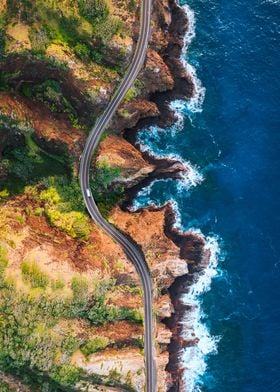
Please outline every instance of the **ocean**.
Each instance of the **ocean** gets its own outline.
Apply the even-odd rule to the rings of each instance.
[[[177,114],[178,121],[168,129],[161,129],[154,126],[140,131],[137,139],[141,150],[148,150],[154,155],[180,158],[190,169],[184,180],[157,180],[138,194],[134,202],[134,209],[152,204],[161,205],[170,199],[176,211],[177,226],[184,230],[199,231],[204,235],[212,255],[210,264],[204,275],[184,298],[184,302],[194,304],[194,311],[184,319],[186,336],[189,324],[195,327],[196,334],[200,339],[198,347],[186,349],[181,358],[186,369],[183,376],[187,384],[187,391],[252,392],[280,391],[280,241],[279,237],[280,209],[280,135],[279,118],[280,98],[279,71],[280,67],[279,40],[280,0],[190,0],[181,4],[189,16],[190,27],[185,39],[185,49],[182,58],[195,81],[196,89],[195,95],[189,102],[181,101],[171,102],[171,106]]]

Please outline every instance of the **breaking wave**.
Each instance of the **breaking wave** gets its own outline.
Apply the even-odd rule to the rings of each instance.
[[[182,296],[182,302],[186,305],[190,306],[191,310],[186,313],[181,323],[183,328],[182,333],[184,338],[188,340],[196,340],[196,344],[184,349],[181,358],[184,369],[183,376],[183,380],[187,391],[191,391],[196,392],[200,391],[199,383],[199,379],[205,372],[207,368],[207,357],[211,354],[217,353],[217,347],[220,337],[212,336],[207,328],[204,321],[206,316],[201,309],[202,295],[210,290],[212,280],[219,274],[218,269],[218,261],[221,255],[218,237],[214,236],[205,237],[205,251],[210,251],[210,261],[208,265],[199,276],[196,282],[190,286],[189,291]],[[201,236],[204,236],[199,230],[192,230],[189,231],[197,233]]]
[[[195,67],[187,61],[187,52],[188,48],[195,36],[195,16],[194,12],[187,4],[181,7],[187,15],[189,26],[184,38],[184,45],[181,56],[181,60],[187,72],[192,78],[194,85],[194,91],[193,95],[190,99],[186,104],[190,115],[195,113],[202,112],[203,108],[202,108],[205,96],[206,91],[197,75]]]

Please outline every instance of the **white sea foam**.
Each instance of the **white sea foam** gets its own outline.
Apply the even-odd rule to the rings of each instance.
[[[194,91],[193,95],[190,100],[186,103],[187,107],[191,113],[195,113],[203,111],[202,107],[204,100],[206,91],[205,87],[203,87],[201,82],[197,75],[195,67],[186,60],[187,56],[187,51],[190,44],[195,36],[195,16],[194,12],[188,5],[184,5],[182,8],[186,14],[188,19],[188,30],[185,35],[184,40],[184,45],[181,56],[181,60],[184,66],[187,71],[191,76],[194,84]]]
[[[263,3],[270,3],[279,5],[280,4],[280,0],[267,0]]]
[[[183,160],[182,157],[175,153],[168,153],[165,151],[155,153],[150,145],[141,143],[138,139],[136,143],[142,152],[148,152],[150,156],[159,159],[167,159],[174,162],[178,162],[185,168],[185,172],[182,171],[180,180],[177,180],[177,194],[184,192],[197,185],[203,181],[203,175],[199,172],[199,168],[188,161]],[[161,132],[169,132],[171,137],[176,132],[180,131],[184,126],[184,119],[185,101],[181,100],[175,100],[170,103],[170,109],[176,112],[176,121],[169,129],[164,129],[157,126],[151,126],[144,132],[152,132],[154,140],[159,141]],[[136,200],[140,197],[147,196],[151,191],[154,184],[167,180],[155,179],[151,184],[140,191],[134,201],[134,203],[130,210],[135,211],[143,206]],[[170,202],[177,206],[176,211],[178,211],[178,205],[174,200],[170,200]],[[179,223],[179,212],[178,212],[177,215]],[[176,219],[176,227],[179,226]]]
[[[214,236],[205,238],[206,243],[205,250],[210,252],[210,260],[209,264],[199,276],[196,282],[190,287],[188,292],[182,296],[182,300],[184,304],[191,306],[191,310],[186,313],[181,323],[183,328],[183,337],[186,339],[196,339],[199,341],[195,345],[184,349],[181,357],[184,368],[183,379],[186,387],[186,391],[191,392],[199,391],[199,386],[197,385],[199,378],[207,370],[207,364],[206,360],[208,355],[213,354],[217,352],[217,344],[220,338],[211,336],[206,326],[203,321],[205,317],[200,307],[201,297],[204,293],[210,290],[212,279],[216,277],[218,273],[217,269],[220,250],[218,238]],[[203,236],[199,230],[193,229],[192,232],[197,233],[201,236]]]
[[[174,162],[178,162],[185,167],[185,173],[182,172],[180,181],[178,181],[178,185],[177,187],[178,191],[185,191],[197,185],[203,181],[203,175],[199,172],[199,168],[191,163],[190,161],[183,160],[182,157],[175,153],[168,153],[165,151],[155,153],[150,145],[141,143],[139,140],[136,143],[142,152],[148,152],[150,156],[151,156],[157,159],[167,159]],[[163,131],[164,133],[169,132],[171,137],[176,133],[182,130],[184,126],[184,114],[186,114],[186,101],[182,100],[173,100],[169,105],[171,110],[175,111],[176,116],[176,120],[174,124],[170,127],[168,129],[164,129],[157,126],[151,126],[147,129],[145,131],[153,134],[153,139],[157,141],[160,139],[160,135]],[[154,183],[158,182],[158,180],[154,180],[150,185],[150,186],[139,192],[137,196],[142,195],[147,195],[150,190],[151,190]]]
[[[156,158],[167,158],[175,162],[179,161],[181,165],[185,167],[185,172],[180,172],[180,179],[172,180],[171,178],[169,181],[176,181],[176,192],[177,196],[187,191],[196,186],[204,180],[203,176],[196,167],[188,161],[184,161],[178,156],[174,154],[167,154],[169,155],[158,156],[157,154]],[[136,211],[143,207],[143,205],[140,199],[151,194],[152,188],[158,183],[162,182],[166,183],[169,180],[163,179],[155,179],[146,187],[142,189],[138,192],[136,197],[133,202],[133,205],[129,207],[129,211]],[[180,214],[177,202],[172,198],[168,201],[172,204],[176,219],[175,227],[180,229],[181,225],[181,221]],[[157,204],[153,203],[153,207],[161,207],[163,204]],[[144,147],[146,152],[148,150]],[[149,151],[150,155],[153,154]],[[148,205],[151,205],[150,201]]]
[[[185,168],[185,172],[181,174],[182,181],[182,185],[185,187],[190,188],[191,186],[195,186],[202,182],[204,178],[201,172],[199,172],[199,168],[195,165],[188,161],[183,160],[180,156],[174,153],[169,153],[155,154],[152,149],[148,145],[144,145],[140,143],[137,143],[139,147],[142,152],[148,152],[150,156],[159,159],[166,159],[174,162],[178,162]]]

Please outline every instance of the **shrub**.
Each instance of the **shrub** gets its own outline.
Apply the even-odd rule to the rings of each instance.
[[[5,190],[0,191],[0,200],[4,200],[9,197],[10,194],[8,190],[7,189],[3,189]]]
[[[21,134],[27,136],[33,133],[34,129],[27,123],[22,121],[17,120],[13,115],[9,116],[5,115],[0,109],[0,128],[2,129],[10,132],[11,136]],[[8,77],[7,73],[5,76],[5,74],[1,76],[4,78],[4,79]]]
[[[6,248],[4,245],[0,244],[0,275],[2,275],[5,269],[8,265],[7,249]]]
[[[138,311],[133,309],[123,308],[119,308],[117,318],[120,320],[126,320],[135,323],[142,323],[143,321],[143,317],[142,313]]]
[[[76,336],[68,336],[62,341],[61,346],[62,352],[63,352],[69,356],[70,356],[78,349],[79,349],[83,341]]]
[[[59,279],[54,279],[56,280],[52,280],[51,283],[51,287],[53,290],[57,290],[62,289],[65,287],[65,284],[63,280]]]
[[[144,349],[144,339],[142,335],[141,337],[137,337],[135,340],[135,342],[136,346],[140,348],[140,349]]]
[[[96,51],[91,51],[91,59],[98,64],[102,65],[103,57],[103,55],[99,52],[95,50]]]
[[[104,0],[79,0],[79,5],[81,13],[84,17],[86,19],[91,23],[94,24],[95,21],[98,20],[106,19],[109,15],[109,8],[106,1]]]
[[[22,148],[18,148],[12,151],[11,154],[11,159],[9,162],[8,168],[9,174],[16,177],[21,180],[25,182],[32,178],[32,173],[34,169],[34,165],[33,160],[31,157],[27,156],[25,148],[24,147]]]
[[[88,296],[89,290],[89,281],[85,277],[79,276],[75,276],[72,278],[71,285],[71,290],[72,288],[74,298],[85,298]]]
[[[49,220],[52,225],[64,231],[73,238],[79,238],[87,240],[91,231],[91,226],[88,218],[85,214],[76,211],[64,212],[59,211],[59,208],[55,207],[45,208],[45,213]]]
[[[109,344],[110,340],[106,337],[97,336],[87,342],[80,347],[80,348],[82,352],[85,356],[88,356],[94,353],[105,349]]]
[[[34,262],[24,261],[21,265],[21,270],[23,277],[24,281],[28,283],[34,288],[46,288],[48,285],[50,281],[48,275],[41,271],[41,270],[38,265]]]
[[[114,181],[119,177],[121,173],[121,169],[117,167],[113,167],[104,162],[97,165],[93,174],[91,182],[91,186],[95,199],[97,202],[100,210],[105,217],[106,217],[114,206],[122,199],[124,192],[124,188]]]
[[[120,31],[122,26],[121,21],[119,18],[115,17],[109,17],[95,25],[94,28],[94,36],[99,39],[104,43],[102,44],[108,44],[111,39],[112,39],[114,35]]]
[[[32,46],[32,50],[36,53],[44,53],[46,49],[50,42],[47,32],[43,29],[36,29],[32,28],[30,31],[29,36]]]
[[[114,321],[116,319],[117,309],[113,306],[109,306],[105,304],[105,298],[103,297],[98,297],[100,298],[95,298],[94,305],[91,307],[85,312],[82,315],[87,319],[94,325],[98,326],[99,325],[104,325],[108,322]]]
[[[39,217],[40,215],[41,217],[44,211],[44,209],[40,207],[37,207],[34,211],[34,215]]]
[[[85,61],[89,59],[90,55],[90,50],[87,45],[82,43],[78,43],[74,48],[74,51],[77,57],[81,58],[80,59]]]
[[[82,369],[80,369],[74,366],[69,364],[65,364],[56,368],[55,369],[52,375],[55,381],[56,381],[63,385],[68,386],[74,386],[79,380],[82,374]]]
[[[50,187],[40,192],[39,198],[46,203],[44,210],[47,217],[52,225],[65,232],[73,238],[79,238],[87,240],[91,231],[91,226],[89,218],[84,212],[84,205],[80,188],[78,182],[73,180],[70,182],[64,177],[57,178],[55,177],[51,177],[44,183]]]
[[[136,79],[133,86],[129,89],[125,96],[124,101],[127,102],[135,98],[141,93],[141,89],[143,88],[143,85],[141,81],[137,79]]]
[[[12,390],[7,383],[0,381],[0,391],[3,392],[16,392],[16,389],[12,388]]]

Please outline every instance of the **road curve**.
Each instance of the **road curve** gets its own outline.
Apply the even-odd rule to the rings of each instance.
[[[153,303],[152,286],[152,281],[149,268],[143,255],[139,248],[123,233],[104,219],[99,211],[90,189],[89,176],[91,162],[93,153],[98,146],[101,136],[129,89],[133,84],[144,62],[149,39],[151,15],[152,0],[142,0],[139,38],[132,61],[123,79],[118,88],[115,92],[109,104],[103,113],[97,120],[88,138],[81,158],[79,174],[81,188],[86,206],[94,222],[100,227],[113,239],[120,245],[129,259],[135,267],[140,277],[143,288],[144,296],[144,325],[145,329],[144,336],[145,365],[146,373],[146,392],[156,392],[156,375],[155,352],[153,336],[153,324],[152,307]]]

